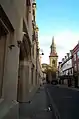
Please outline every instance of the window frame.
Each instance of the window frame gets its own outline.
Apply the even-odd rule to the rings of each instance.
[[[74,66],[74,70],[77,71],[77,64],[75,62]]]
[[[76,57],[77,58],[75,53],[74,56],[74,61],[76,61]]]
[[[79,60],[79,50],[77,53],[77,57]]]

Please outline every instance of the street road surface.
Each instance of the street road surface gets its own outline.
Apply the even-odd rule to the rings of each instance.
[[[79,91],[73,90],[67,88],[63,88],[60,86],[54,86],[49,84],[49,85],[46,86],[46,88],[48,91],[50,95],[52,101],[52,105],[54,105],[54,111],[56,111],[60,118],[61,119],[79,119]]]

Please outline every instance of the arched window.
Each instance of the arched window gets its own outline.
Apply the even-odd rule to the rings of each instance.
[[[54,61],[53,59],[52,64],[55,65],[55,60]]]

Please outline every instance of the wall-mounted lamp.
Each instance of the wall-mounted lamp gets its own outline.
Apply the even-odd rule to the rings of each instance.
[[[37,33],[39,30],[38,26],[37,25],[35,29]]]
[[[35,8],[36,8],[36,2],[37,1],[33,0],[32,6]]]
[[[43,53],[39,55],[44,55],[44,53]]]
[[[39,48],[39,49],[41,52],[40,56],[41,55],[45,55],[44,54],[43,50]]]
[[[15,48],[15,45],[10,45],[8,46],[11,51],[14,46]]]
[[[24,36],[26,33],[26,32],[22,32]]]
[[[17,41],[18,47],[20,47],[21,43],[21,41]]]

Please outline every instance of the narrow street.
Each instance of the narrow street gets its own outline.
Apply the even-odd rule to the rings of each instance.
[[[47,85],[46,87],[48,91],[50,98],[51,98],[54,111],[55,115],[56,115],[56,119],[75,119],[79,119],[79,91],[74,90],[65,88],[61,86],[57,86]],[[59,115],[59,118],[58,117]]]
[[[43,88],[43,86],[39,89],[38,90],[35,95],[33,99],[30,103],[20,103],[20,119],[79,119],[79,91],[74,90],[66,88],[66,87],[52,85],[50,84],[46,84],[46,86],[45,84]]]
[[[18,104],[20,105],[20,111],[19,109],[20,115],[20,119],[53,119],[51,118],[55,119],[55,116],[52,110],[49,98],[46,93],[45,89],[46,88],[42,86],[42,88],[41,86],[39,90],[38,88],[38,90],[30,103],[22,103]]]
[[[0,0],[0,119],[79,119],[79,61],[79,17],[78,13],[79,9],[79,0],[52,0],[48,1],[44,0]]]

